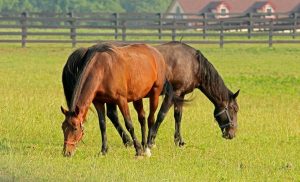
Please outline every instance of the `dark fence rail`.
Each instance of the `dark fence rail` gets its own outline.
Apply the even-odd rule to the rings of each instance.
[[[259,13],[237,14],[213,14],[209,13],[201,14],[190,14],[136,13],[72,13],[32,13],[25,12],[21,13],[9,13],[11,14],[0,13],[0,43],[21,43],[22,47],[26,47],[27,43],[69,43],[74,47],[80,43],[94,43],[104,41],[122,41],[130,43],[136,42],[151,43],[161,43],[173,40],[184,39],[184,42],[195,44],[218,44],[221,48],[226,44],[267,44],[271,46],[276,43],[296,44],[300,44],[300,15],[297,13],[277,13],[265,14]]]

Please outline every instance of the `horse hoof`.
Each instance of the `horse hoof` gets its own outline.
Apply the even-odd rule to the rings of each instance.
[[[175,145],[179,147],[183,147],[185,144],[185,142],[179,138],[175,138],[174,141]]]
[[[179,147],[183,147],[185,144],[185,142],[179,142]]]
[[[108,148],[105,148],[101,150],[101,154],[104,156],[107,154],[108,150]]]
[[[151,152],[150,148],[147,147],[145,150],[144,154],[146,155],[144,156],[151,157]]]
[[[156,148],[156,144],[155,143],[151,143],[147,145],[147,148],[153,149],[151,148]]]
[[[131,147],[133,146],[133,142],[129,140],[130,141],[124,142],[124,145],[126,148]]]

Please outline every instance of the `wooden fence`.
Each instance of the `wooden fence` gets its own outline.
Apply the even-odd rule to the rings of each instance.
[[[221,48],[226,44],[267,44],[271,47],[274,43],[300,44],[300,15],[297,13],[282,13],[260,14],[256,13],[242,14],[213,14],[209,13],[201,14],[190,14],[136,13],[72,13],[30,13],[26,12],[20,13],[11,13],[7,14],[2,12],[0,15],[0,43],[19,43],[24,47],[30,43],[69,43],[74,47],[80,43],[95,43],[103,41],[122,41],[130,43],[136,42],[151,43],[161,43],[173,40],[179,40],[183,39],[184,42],[192,44],[218,44]]]

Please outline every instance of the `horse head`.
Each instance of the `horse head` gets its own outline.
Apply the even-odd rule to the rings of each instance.
[[[63,123],[62,124],[62,128],[64,136],[64,143],[63,154],[68,157],[72,156],[74,154],[76,147],[77,143],[82,139],[84,133],[83,130],[82,120],[83,120],[80,116],[79,118],[79,113],[80,111],[78,106],[76,106],[75,111],[68,111],[62,107],[61,108],[62,113],[65,115],[65,119]]]
[[[228,139],[232,139],[236,136],[235,135],[237,128],[237,113],[239,109],[236,99],[239,93],[239,89],[237,92],[229,97],[229,101],[226,102],[222,105],[224,106],[216,107],[214,111],[214,116],[222,132],[222,134],[223,138]]]

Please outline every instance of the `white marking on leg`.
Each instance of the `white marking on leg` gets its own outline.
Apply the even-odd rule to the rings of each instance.
[[[146,147],[145,151],[145,155],[148,157],[151,157],[151,152],[150,148]]]

